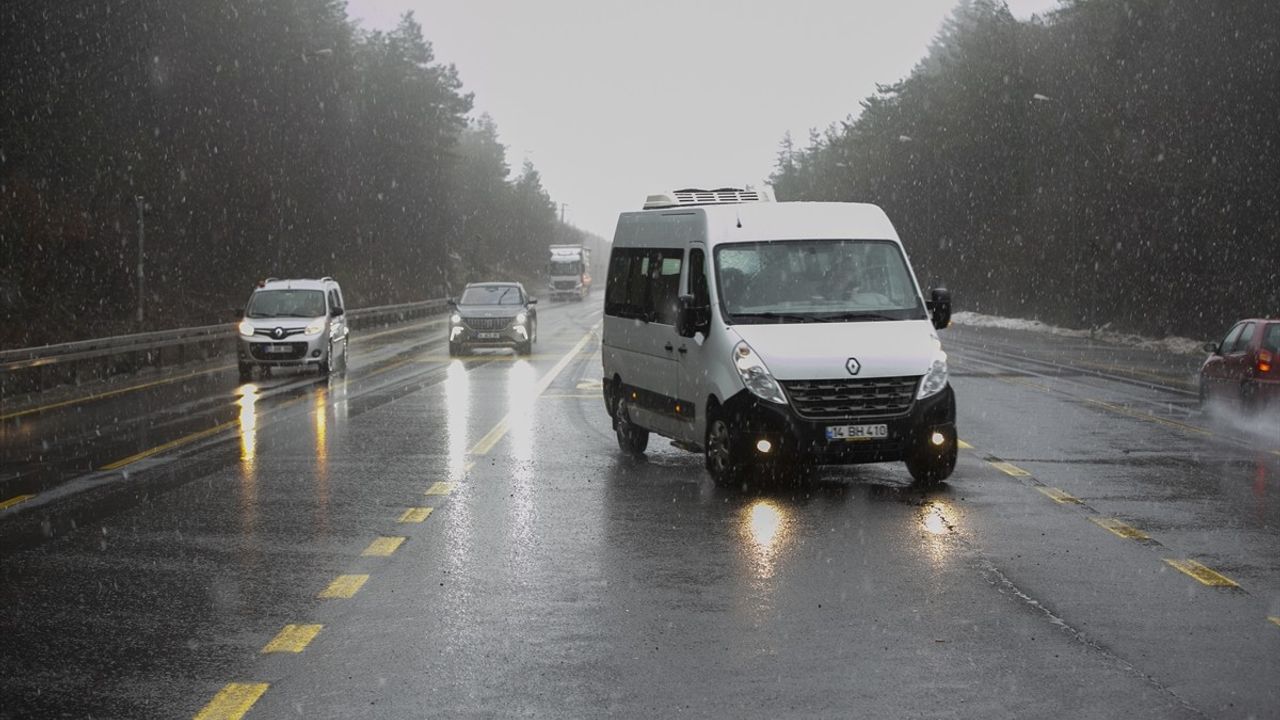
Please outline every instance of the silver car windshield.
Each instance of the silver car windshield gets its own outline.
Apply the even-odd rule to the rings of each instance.
[[[254,293],[246,310],[246,317],[253,318],[290,317],[312,318],[326,315],[324,292],[317,290],[261,290]]]
[[[737,323],[828,322],[923,319],[927,317],[899,246],[893,242],[872,240],[794,240],[728,244],[716,248],[715,263],[720,302],[728,320]]]

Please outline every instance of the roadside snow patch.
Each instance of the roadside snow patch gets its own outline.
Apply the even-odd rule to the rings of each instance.
[[[1104,328],[1097,331],[1064,328],[1046,324],[1040,321],[1015,318],[1006,318],[965,311],[952,314],[952,322],[958,325],[1038,332],[1073,338],[1091,338],[1114,344],[1185,355],[1204,355],[1203,341],[1174,336],[1158,339],[1108,330]]]

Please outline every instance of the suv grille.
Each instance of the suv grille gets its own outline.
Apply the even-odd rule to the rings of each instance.
[[[799,415],[808,419],[821,420],[898,416],[907,413],[912,406],[920,379],[916,376],[882,378],[817,380],[807,381],[781,381]]]
[[[511,321],[510,317],[501,317],[499,318],[464,318],[464,322],[473,330],[487,331],[500,330],[507,328]]]

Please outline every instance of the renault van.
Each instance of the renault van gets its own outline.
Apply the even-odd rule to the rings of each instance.
[[[266,279],[255,288],[242,312],[238,330],[238,363],[241,381],[251,380],[254,368],[289,367],[315,368],[322,376],[345,366],[349,336],[341,288],[332,277],[318,279]]]
[[[926,302],[896,231],[880,207],[857,203],[773,202],[767,192],[729,188],[717,190],[683,190],[650,196],[641,211],[623,213],[619,218],[608,267],[602,341],[604,398],[622,452],[643,454],[652,433],[672,439],[675,446],[702,453],[711,476],[723,481],[753,467],[904,461],[916,482],[933,485],[952,474],[956,460],[955,400],[937,330],[950,324],[950,293],[938,287]]]

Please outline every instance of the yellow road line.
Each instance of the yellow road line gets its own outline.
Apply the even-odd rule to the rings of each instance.
[[[575,360],[594,335],[598,326],[594,326],[581,337],[571,350],[560,359],[555,366],[539,380],[531,394],[532,398],[539,398],[573,360]],[[468,453],[474,455],[483,455],[488,453],[506,434],[513,413],[508,412]]]
[[[158,386],[230,369],[236,365],[228,364],[179,376],[161,379],[149,382],[125,387],[29,408],[8,413],[0,414],[0,421],[74,405],[112,397],[135,391]]]
[[[450,495],[454,488],[454,484],[449,482],[435,482],[423,493],[426,495]]]
[[[302,625],[288,624],[266,645],[262,648],[261,653],[301,653],[323,628],[321,624],[306,624]]]
[[[397,521],[400,523],[420,523],[426,520],[434,510],[430,507],[413,507],[405,510]]]
[[[372,541],[361,554],[363,557],[387,557],[394,553],[404,542],[407,538],[400,536],[381,536]]]
[[[1280,616],[1268,616],[1267,620],[1280,627]]]
[[[28,500],[36,496],[33,494],[22,494],[11,498],[0,503],[0,510],[8,509]]]
[[[1083,399],[1086,403],[1107,409],[1115,413],[1138,419],[1156,423],[1188,432],[1212,437],[1214,433],[1205,429],[1150,414],[1137,411],[1110,403],[1092,399]]]
[[[957,440],[958,448],[961,449],[972,450],[974,446],[962,440]]]
[[[1196,561],[1188,559],[1184,560],[1165,558],[1165,562],[1176,569],[1203,584],[1212,587],[1231,587],[1236,588],[1240,587],[1236,582]]]
[[[509,428],[509,416],[502,418],[486,435],[479,440],[469,452],[471,455],[483,455],[488,453],[505,435]]]
[[[177,439],[138,453],[103,466],[99,469],[105,471],[113,471],[138,461],[210,436],[238,426],[240,420],[233,420]]]
[[[325,589],[317,597],[324,599],[345,599],[353,597],[363,586],[367,582],[369,575],[340,575]]]
[[[602,397],[602,393],[598,393],[594,394],[545,394],[540,397],[547,399],[599,399]]]
[[[1043,487],[1036,487],[1037,490],[1051,499],[1060,504],[1083,504],[1079,499],[1057,488]]]
[[[1090,520],[1101,527],[1122,538],[1140,541],[1150,540],[1150,538],[1147,534],[1114,518],[1090,517]]]
[[[1122,376],[1152,380],[1157,380],[1179,386],[1188,389],[1194,389],[1195,385],[1180,377],[1147,372],[1113,365],[1106,365],[1079,360],[1073,360],[1075,364],[1094,369],[1107,371]]]
[[[237,720],[243,716],[269,688],[269,683],[229,683],[200,711],[194,716],[194,720]]]
[[[1013,477],[1030,477],[1031,473],[1008,462],[994,461],[989,463],[997,469]]]

